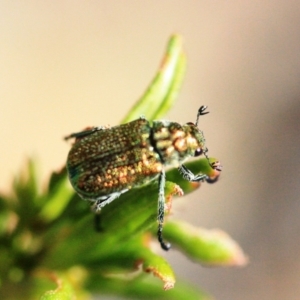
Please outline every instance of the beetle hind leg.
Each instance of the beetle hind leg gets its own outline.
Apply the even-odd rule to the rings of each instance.
[[[94,227],[96,231],[97,232],[101,232],[103,231],[102,224],[102,220],[100,212],[96,212],[98,213],[95,213],[94,220]]]

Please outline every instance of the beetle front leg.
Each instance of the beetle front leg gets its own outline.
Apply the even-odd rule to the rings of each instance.
[[[220,175],[217,175],[212,178],[205,174],[200,174],[196,175],[192,172],[185,166],[184,165],[180,165],[178,168],[179,171],[183,177],[185,179],[191,182],[195,182],[204,181],[204,180],[208,183],[214,183],[218,180],[219,176]],[[222,167],[219,161],[218,161],[211,163],[211,167],[216,170],[220,172],[222,169]]]
[[[164,220],[165,206],[165,191],[164,193],[165,185],[165,172],[163,169],[161,173],[160,173],[158,182],[159,186],[159,190],[158,207],[158,214],[157,218],[158,222],[158,233],[157,231],[158,240],[162,248],[163,249],[167,251],[169,250],[171,246],[170,243],[166,243],[163,238],[162,233]]]
[[[206,180],[210,179],[208,178],[210,177],[205,174],[200,174],[196,175],[189,170],[188,168],[183,165],[180,165],[178,168],[179,171],[185,180],[192,182],[197,182]]]

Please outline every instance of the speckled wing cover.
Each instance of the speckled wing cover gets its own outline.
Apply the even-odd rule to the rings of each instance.
[[[77,140],[70,151],[67,162],[67,168],[72,185],[81,197],[89,199],[96,199],[100,196],[108,195],[112,193],[121,192],[132,187],[143,184],[156,177],[162,169],[162,164],[159,155],[153,148],[151,141],[151,126],[147,120],[141,118],[132,122],[110,128],[97,131]]]

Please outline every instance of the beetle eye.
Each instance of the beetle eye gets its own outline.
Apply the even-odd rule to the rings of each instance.
[[[196,148],[194,155],[195,157],[199,156],[203,153],[203,149],[202,148],[198,148],[197,150]]]

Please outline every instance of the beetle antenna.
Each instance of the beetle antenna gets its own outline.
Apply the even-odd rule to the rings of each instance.
[[[202,105],[199,109],[197,115],[195,124],[196,126],[198,125],[199,117],[209,113],[210,112],[205,112],[205,111],[207,108],[207,106]]]

